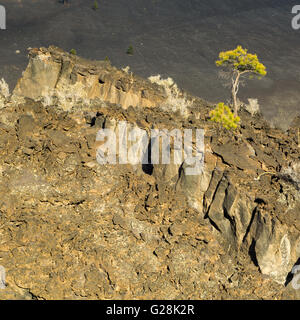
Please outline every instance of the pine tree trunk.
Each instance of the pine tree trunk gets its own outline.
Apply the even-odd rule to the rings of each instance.
[[[236,116],[238,115],[238,111],[237,94],[239,86],[239,79],[241,74],[238,72],[235,79],[232,79],[232,99],[234,112],[234,116]]]
[[[237,116],[238,110],[237,101],[236,90],[236,89],[233,85],[232,92],[232,99],[233,103],[234,115]]]

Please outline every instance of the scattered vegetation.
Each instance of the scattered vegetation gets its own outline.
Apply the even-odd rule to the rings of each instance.
[[[98,2],[99,1],[95,0],[93,5],[93,9],[96,10],[99,8]]]
[[[8,98],[10,96],[10,92],[9,87],[5,80],[4,79],[3,77],[0,81],[0,95],[4,97],[4,98]]]
[[[248,104],[245,105],[245,108],[253,117],[256,113],[257,115],[260,111],[260,107],[258,101],[258,99],[254,99],[250,98],[248,100]]]
[[[278,111],[276,113],[274,112],[272,117],[270,120],[271,127],[283,130],[283,131],[287,131],[288,130],[290,125],[294,119],[295,117],[295,113],[291,112],[290,113],[286,112],[286,108],[276,103],[274,107],[274,110]]]
[[[77,53],[76,49],[71,49],[70,52],[70,54],[75,55],[77,55]]]
[[[234,115],[237,116],[238,110],[237,94],[239,89],[240,82],[242,77],[246,75],[250,74],[250,78],[254,76],[258,76],[260,78],[266,75],[266,69],[264,65],[259,61],[257,55],[248,53],[247,49],[243,49],[241,46],[237,46],[237,48],[233,50],[228,51],[219,53],[219,60],[216,61],[216,65],[219,67],[223,67],[230,76],[231,82],[231,93],[234,112]]]
[[[2,78],[0,81],[0,109],[1,109],[9,105],[16,105],[25,103],[25,101],[24,97],[12,94],[10,91],[9,87],[5,80]]]
[[[0,109],[4,107],[6,103],[9,99],[10,98],[10,94],[9,87],[5,80],[2,78],[0,81]]]
[[[133,55],[134,54],[134,50],[132,45],[130,45],[127,50],[126,53],[129,55]]]
[[[169,111],[170,109],[173,113],[178,111],[181,115],[186,116],[188,115],[188,108],[192,105],[194,101],[192,99],[188,99],[188,97],[179,89],[177,85],[172,78],[168,77],[167,79],[161,79],[161,75],[155,75],[157,76],[152,76],[148,78],[150,82],[155,83],[163,87],[166,94],[167,98],[166,102],[161,106],[163,110]]]
[[[240,121],[239,117],[234,115],[228,106],[221,102],[219,103],[218,103],[215,109],[210,112],[210,120],[217,123],[221,124],[224,128],[228,130],[233,129],[233,130],[237,128]]]
[[[58,90],[55,87],[54,89],[46,87],[43,91],[41,97],[37,98],[36,101],[40,101],[45,106],[60,106],[64,110],[70,110],[73,106],[80,105],[82,106],[89,105],[90,101],[86,94],[85,89],[82,83],[76,83],[72,88],[67,85],[63,86]]]
[[[300,190],[300,162],[295,162],[286,167],[283,167],[281,171],[281,178],[283,178],[287,181],[294,185],[297,190]]]
[[[130,67],[129,66],[125,66],[127,67],[122,68],[122,72],[123,71],[128,74],[129,74]]]

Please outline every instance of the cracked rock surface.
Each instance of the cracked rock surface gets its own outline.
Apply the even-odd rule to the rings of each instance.
[[[58,105],[45,106],[40,102],[27,98],[20,102],[9,102],[0,112],[0,263],[6,270],[6,288],[0,290],[0,299],[298,299],[300,293],[292,287],[291,271],[299,258],[300,238],[299,216],[300,212],[299,186],[295,180],[299,156],[297,124],[286,133],[272,128],[258,115],[253,117],[245,111],[241,111],[242,124],[236,135],[222,130],[207,120],[210,107],[197,99],[186,117],[156,108],[129,107],[125,110],[122,106],[97,100],[86,106],[78,106],[68,110]],[[205,130],[205,164],[203,173],[197,177],[186,175],[186,166],[171,166],[155,165],[151,168],[140,165],[100,165],[96,160],[97,143],[96,136],[101,127],[116,130],[117,121],[124,121],[147,131],[152,128],[165,129],[201,128]],[[286,173],[285,168],[293,168],[293,177]]]

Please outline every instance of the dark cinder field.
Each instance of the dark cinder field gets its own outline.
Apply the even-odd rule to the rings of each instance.
[[[7,11],[7,30],[0,30],[0,77],[4,77],[9,83],[13,87],[27,65],[27,47],[48,46],[54,44],[68,51],[73,48],[77,50],[78,55],[92,59],[103,59],[107,56],[116,67],[124,67],[129,65],[132,71],[144,77],[160,74],[164,77],[170,76],[184,89],[196,95],[214,102],[228,100],[228,90],[223,87],[218,77],[218,70],[213,62],[217,59],[219,51],[232,49],[239,44],[248,48],[250,52],[256,53],[267,68],[268,74],[264,80],[250,80],[240,92],[240,96],[244,102],[249,98],[258,98],[264,115],[281,125],[285,125],[300,111],[300,32],[291,28],[292,8],[298,2],[294,0],[98,0],[99,10],[92,10],[94,0],[69,0],[69,5],[64,5],[58,0],[0,0],[0,4],[5,6]],[[133,45],[134,53],[131,57],[126,52],[129,45]],[[18,55],[15,50],[21,50]]]

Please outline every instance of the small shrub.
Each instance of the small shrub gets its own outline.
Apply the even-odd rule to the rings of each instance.
[[[82,106],[90,104],[90,100],[87,96],[84,85],[78,81],[75,85],[70,87],[67,83],[61,85],[60,89],[45,87],[40,97],[37,98],[36,101],[40,101],[45,106],[52,106],[56,105],[60,107],[64,110],[71,110],[73,106],[80,104]]]
[[[0,95],[1,95],[5,98],[7,99],[10,95],[9,87],[5,80],[4,79],[3,77],[0,81]]]
[[[94,1],[93,9],[96,10],[99,8],[97,0]]]
[[[122,68],[122,72],[123,71],[128,74],[129,74],[130,67],[129,66],[125,66],[127,67]]]
[[[295,186],[297,190],[300,190],[300,162],[295,162],[286,167],[283,167],[281,170],[281,177]]]
[[[253,116],[256,114],[260,113],[260,107],[258,101],[258,99],[253,99],[249,98],[248,100],[248,104],[247,104],[244,106],[247,111]]]
[[[148,77],[148,79],[151,83],[155,83],[158,85],[163,87],[167,97],[166,101],[160,107],[165,111],[179,112],[182,116],[187,117],[189,113],[188,107],[191,107],[194,101],[188,98],[186,94],[182,92],[172,78],[168,77],[167,79],[162,79],[160,75],[152,76]]]
[[[70,54],[75,55],[77,55],[77,53],[76,49],[71,49],[70,52]]]
[[[166,79],[162,79],[160,75],[155,75],[157,76],[152,76],[148,77],[148,78],[151,83],[155,83],[159,85],[165,87],[163,88],[168,88],[177,87],[177,86],[174,81],[171,77],[169,77]]]
[[[131,44],[128,48],[126,53],[129,55],[133,55],[134,51],[132,46]]]
[[[0,109],[4,108],[6,104],[10,101],[10,96],[9,87],[5,80],[2,78],[0,81]]]
[[[224,128],[228,130],[233,129],[233,130],[237,128],[240,121],[240,118],[237,116],[235,116],[228,106],[223,103],[218,103],[215,109],[211,111],[210,112],[210,120],[221,124]]]

